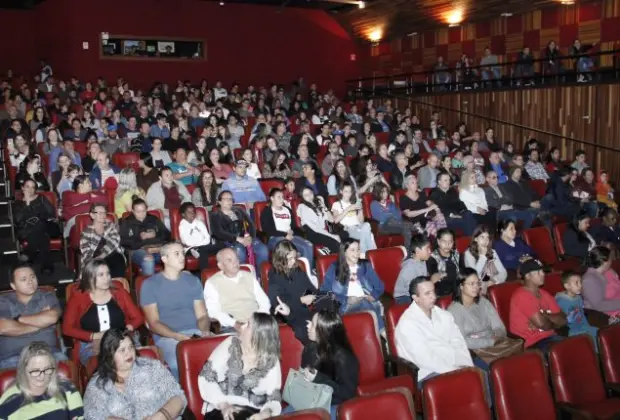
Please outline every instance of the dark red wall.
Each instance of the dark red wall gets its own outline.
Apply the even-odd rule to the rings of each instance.
[[[35,36],[33,20],[34,11],[27,11],[2,10],[0,13],[0,71],[3,75],[10,68],[17,74],[32,73],[33,69],[37,69],[36,54],[34,54],[35,44]]]
[[[84,79],[93,79],[101,75],[110,80],[122,75],[131,82],[143,85],[158,80],[173,82],[179,79],[198,80],[205,77],[212,82],[220,78],[226,85],[236,80],[244,84],[265,84],[271,82],[289,82],[302,74],[308,82],[316,81],[323,88],[333,87],[340,90],[344,80],[359,74],[358,61],[350,61],[350,55],[357,52],[355,43],[337,21],[323,11],[287,8],[280,10],[274,7],[226,4],[223,8],[216,3],[194,0],[108,0],[101,2],[86,0],[46,0],[30,13],[37,31],[35,36],[23,41],[29,45],[34,44],[35,57],[26,57],[21,68],[29,66],[40,57],[48,57],[57,74],[63,77],[76,75]],[[199,62],[167,62],[100,59],[98,46],[101,32],[124,35],[198,38],[206,41],[207,60]],[[6,28],[1,28],[0,53],[12,41],[5,34]],[[82,50],[83,41],[89,42],[90,50]]]

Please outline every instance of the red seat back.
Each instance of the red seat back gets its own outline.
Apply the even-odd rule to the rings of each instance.
[[[544,281],[543,289],[548,292],[551,296],[555,296],[557,293],[565,291],[561,280],[562,274],[557,272],[553,272],[545,274],[545,283]]]
[[[307,410],[303,410],[288,414],[284,414],[279,416],[273,417],[273,420],[284,420],[288,419],[295,420],[330,420],[330,416],[328,412],[322,409],[311,409]]]
[[[81,141],[74,141],[73,143],[74,149],[76,152],[80,154],[81,158],[85,157],[87,153],[87,142]]]
[[[140,154],[136,152],[131,152],[121,153],[117,152],[112,155],[112,163],[121,170],[127,168],[133,169],[136,172],[139,168],[138,163],[140,159]]]
[[[398,357],[398,354],[395,342],[395,330],[399,320],[402,315],[407,309],[410,306],[406,304],[393,304],[387,309],[385,314],[386,328],[388,346],[391,354]]]
[[[403,420],[416,420],[413,400],[411,394],[407,389],[400,387],[376,394],[355,398],[347,401],[341,404],[338,409],[338,420],[374,420],[384,418]]]
[[[598,334],[600,358],[606,383],[620,383],[620,324],[616,324],[599,330],[599,336]]]
[[[371,213],[370,206],[374,198],[372,194],[368,192],[362,194],[362,206],[364,218],[368,220],[372,219]]]
[[[556,249],[558,255],[561,256],[565,255],[565,251],[562,239],[564,234],[568,226],[568,223],[561,223],[554,225],[553,232]]]
[[[394,197],[394,201],[398,209],[399,208],[400,210],[400,201],[402,197],[406,194],[406,191],[402,189],[398,189],[393,192]],[[390,179],[388,178],[387,178],[388,180]]]
[[[551,381],[554,389],[556,402],[560,402],[578,405],[583,404],[600,402],[606,399],[606,394],[602,378],[592,340],[589,335],[578,335],[566,339],[551,346],[548,355]]]
[[[544,180],[529,180],[529,185],[536,194],[537,196],[541,198],[545,196],[547,184]]]
[[[343,319],[348,337],[355,354],[360,362],[359,381],[359,386],[361,386],[385,379],[384,360],[379,337],[374,316],[369,312],[358,312],[346,314]]]
[[[491,419],[491,414],[485,396],[483,373],[477,368],[465,368],[459,370],[439,375],[425,381],[423,388],[423,397],[425,418],[440,420],[446,419],[480,420]]]
[[[458,251],[462,256],[465,252],[469,247],[471,243],[471,237],[467,236],[456,237],[455,243],[457,251]]]
[[[284,187],[284,182],[282,179],[272,178],[265,178],[263,179],[258,179],[259,184],[264,193],[266,197],[269,197],[269,192],[270,194],[271,189],[276,188],[283,189]]]
[[[267,261],[261,265],[260,270],[260,280],[262,287],[265,292],[267,292],[268,288],[268,274],[272,267],[272,266],[271,262]]]
[[[70,361],[60,361],[57,365],[58,373],[60,376],[71,381],[80,391],[81,389],[79,375],[77,366]],[[6,369],[0,370],[0,395],[2,394],[16,381],[17,370],[12,368],[10,369]]]
[[[551,237],[547,227],[533,227],[535,228],[530,228],[523,231],[523,239],[526,243],[529,246],[533,249],[539,259],[545,264],[550,265],[554,265],[558,260],[557,254],[553,246],[551,246]]]
[[[406,256],[406,250],[402,247],[392,247],[373,250],[367,252],[367,257],[371,263],[375,271],[384,284],[386,293],[393,295],[395,286],[401,267],[401,263]]]
[[[316,258],[316,266],[317,274],[319,285],[323,284],[325,276],[329,268],[329,266],[338,260],[338,254],[330,254],[328,255],[321,255]]]
[[[287,325],[280,325],[279,329],[280,331],[281,353],[280,357],[282,381],[282,388],[283,390],[290,369],[299,369],[301,365],[301,357],[303,350],[303,344],[296,338],[293,329]]]
[[[436,304],[438,306],[442,309],[447,310],[451,303],[452,303],[453,299],[451,295],[447,295],[449,296],[443,296],[438,298]]]
[[[169,210],[170,218],[171,238],[176,241],[180,241],[179,229],[179,225],[182,219],[179,208],[174,208]],[[208,225],[208,215],[206,209],[203,207],[196,207],[196,217],[201,218],[204,222],[207,227]]]
[[[266,202],[255,202],[254,205],[254,223],[256,227],[257,231],[262,231],[262,226],[260,217],[261,217],[262,212],[269,204],[269,202],[264,201]]]
[[[521,282],[509,282],[493,285],[488,290],[488,297],[490,301],[496,309],[505,326],[510,325],[509,320],[511,297],[515,290],[521,287]]]
[[[512,357],[499,359],[491,365],[490,375],[495,399],[495,407],[498,420],[541,419],[555,419],[556,415],[554,403],[548,381],[547,374],[542,355],[539,351],[529,351]]]

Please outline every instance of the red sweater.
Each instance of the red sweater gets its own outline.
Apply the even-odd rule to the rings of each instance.
[[[93,303],[88,292],[76,290],[67,303],[62,325],[63,334],[70,337],[85,342],[90,342],[91,332],[82,329],[80,325],[81,318],[88,310]],[[141,311],[136,305],[128,292],[122,287],[116,286],[110,289],[113,298],[124,313],[126,321],[126,325],[131,325],[135,330],[144,324],[144,317]]]
[[[86,214],[90,212],[90,208],[92,204],[102,204],[108,206],[108,198],[103,192],[97,191],[91,191],[93,192],[83,194],[72,191],[68,191],[62,194],[62,216],[64,220],[69,220],[74,216],[81,214]]]

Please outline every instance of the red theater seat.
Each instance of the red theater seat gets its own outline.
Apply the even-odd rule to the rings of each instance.
[[[309,410],[303,410],[288,414],[281,415],[271,418],[274,420],[289,420],[287,419],[296,420],[330,420],[330,414],[326,411],[322,409],[311,409]]]
[[[620,414],[620,398],[607,398],[607,396],[592,340],[589,335],[578,335],[566,339],[551,346],[548,355],[551,381],[554,389],[556,403],[565,411],[571,414],[573,418],[606,419],[618,418]]]
[[[557,272],[553,272],[545,274],[545,278],[543,288],[546,291],[552,295],[550,296],[554,296],[558,293],[564,291],[564,287],[563,287],[561,278],[562,274]]]
[[[488,297],[490,301],[496,309],[505,326],[509,326],[510,303],[512,295],[516,289],[523,285],[519,282],[508,282],[490,286],[488,290]]]
[[[438,306],[442,309],[447,310],[453,300],[452,296],[448,295],[449,296],[443,296],[438,298],[436,304]]]
[[[170,209],[170,218],[171,236],[173,240],[180,241],[179,225],[182,219],[178,208]],[[185,269],[189,271],[195,271],[199,270],[199,261],[190,254],[185,256]],[[208,228],[208,213],[204,207],[196,207],[196,216],[200,218],[200,216]],[[215,254],[211,254],[208,259],[210,267],[216,267],[217,263]]]
[[[548,229],[545,227],[536,227],[523,230],[523,239],[534,251],[536,255],[543,263],[552,267],[556,271],[565,271],[569,269],[578,269],[579,263],[573,260],[561,261],[559,259],[555,249],[552,245],[552,239]]]
[[[461,237],[456,237],[455,241],[456,249],[462,256],[465,252],[469,247],[471,243],[471,237],[467,236],[459,236]]]
[[[560,223],[553,226],[553,234],[557,252],[560,257],[565,256],[565,251],[562,239],[565,231],[568,227],[568,223]]]
[[[557,417],[553,399],[548,381],[547,373],[541,352],[533,350],[514,356],[500,359],[492,363],[490,373],[493,388],[495,408],[498,420],[545,419],[553,420]]]
[[[600,328],[598,337],[599,343],[599,348],[601,363],[606,384],[616,390],[620,391],[620,324],[617,324],[601,329]]]
[[[540,197],[544,197],[546,193],[547,183],[543,180],[529,180],[529,185],[539,198]]]
[[[254,205],[254,221],[257,231],[262,232],[262,226],[260,217],[261,217],[262,212],[269,204],[269,202],[264,201],[266,202],[255,202]]]
[[[416,419],[413,400],[409,391],[404,388],[395,388],[388,391],[378,393],[371,395],[358,397],[341,404],[338,409],[338,420],[375,420],[383,418],[385,419],[412,420]]]
[[[398,354],[395,343],[395,330],[399,320],[402,315],[410,305],[406,304],[393,304],[387,309],[385,314],[386,326],[387,339],[389,351],[394,356],[398,357]]]
[[[117,153],[118,152],[113,154],[112,159],[112,163],[121,170],[127,168],[133,169],[135,171],[139,170],[138,163],[140,159],[140,154],[136,152]]]
[[[274,178],[261,178],[263,179],[258,179],[259,184],[264,193],[266,197],[269,197],[269,192],[270,194],[271,189],[276,188],[283,189],[284,187],[284,182],[282,179]]]
[[[441,420],[450,420],[454,419],[465,420],[491,420],[491,415],[485,395],[485,389],[483,373],[477,368],[465,368],[459,370],[443,374],[429,379],[424,382],[423,389],[424,412],[426,419]]]
[[[360,362],[360,366],[358,392],[359,395],[367,395],[388,389],[399,387],[403,387],[409,390],[412,395],[415,395],[415,374],[406,374],[387,378],[385,372],[385,363],[379,336],[376,325],[376,321],[374,317],[374,313],[366,312],[360,312],[356,313],[351,313],[344,316],[344,324],[350,341],[354,351]]]
[[[370,251],[367,252],[367,256],[379,278],[383,281],[385,288],[385,292],[391,296],[393,296],[396,281],[400,272],[401,262],[407,257],[405,247],[391,247],[389,248],[382,248]]]
[[[326,273],[331,265],[338,260],[338,254],[330,254],[328,255],[321,255],[316,258],[316,265],[317,275],[319,283],[319,288],[323,284],[325,277]]]
[[[69,380],[80,390],[82,389],[77,366],[70,361],[60,361],[58,364],[58,372],[61,377]],[[17,372],[16,369],[4,369],[0,371],[0,395],[4,393],[15,381]]]

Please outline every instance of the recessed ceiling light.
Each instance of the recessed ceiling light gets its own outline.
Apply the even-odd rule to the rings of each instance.
[[[513,13],[509,12],[508,12],[501,13],[501,16],[504,17],[509,17],[513,16]]]
[[[418,33],[416,32],[412,32],[406,35],[409,36],[410,36],[410,37],[418,35]]]
[[[366,5],[364,1],[359,1],[358,4],[358,8],[360,9],[364,9]]]

